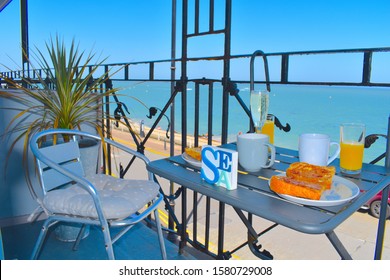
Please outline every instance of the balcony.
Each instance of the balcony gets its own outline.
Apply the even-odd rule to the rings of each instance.
[[[332,138],[338,137],[335,123],[318,123],[313,115],[320,109],[315,106],[307,108],[313,119],[309,120],[304,117],[305,108],[295,106],[294,101],[307,99],[308,94],[302,97],[301,92],[312,92],[321,100],[316,102],[322,102],[325,95],[328,101],[337,97],[355,94],[346,102],[355,103],[344,112],[327,110],[330,115],[337,114],[341,120],[355,110],[364,110],[364,119],[378,129],[370,133],[385,134],[389,112],[376,110],[369,106],[360,106],[366,101],[356,101],[365,91],[369,94],[383,96],[376,104],[383,106],[388,98],[389,81],[376,78],[376,63],[390,53],[390,48],[376,48],[263,53],[269,64],[270,75],[258,52],[233,56],[226,47],[224,56],[196,57],[187,57],[187,40],[191,37],[217,34],[224,34],[226,43],[230,43],[230,25],[221,31],[196,32],[182,37],[183,57],[163,60],[118,63],[102,65],[102,71],[112,68],[121,70],[110,80],[113,84],[129,88],[124,93],[110,97],[112,105],[104,108],[105,113],[119,116],[129,127],[118,126],[107,119],[104,123],[112,129],[108,132],[118,140],[143,152],[153,160],[181,154],[186,146],[197,146],[206,144],[217,145],[233,142],[236,133],[254,130],[250,123],[249,100],[249,87],[269,87],[271,91],[271,110],[281,120],[280,129],[276,131],[276,144],[288,148],[294,148],[293,140],[300,132],[315,129],[326,131],[331,127]],[[182,208],[184,187],[162,179],[161,183],[166,196],[166,205],[159,210],[167,217],[164,223],[169,259],[205,259],[212,258],[253,259],[257,258],[248,250],[245,242],[247,233],[243,228],[240,220],[229,205],[222,205],[217,201],[189,191],[184,199],[188,202],[188,208]],[[319,236],[299,233],[282,226],[268,235],[264,235],[263,246],[271,248],[276,259],[338,259],[337,251],[327,247],[328,241]],[[38,224],[26,224],[26,217],[34,209],[34,205],[28,198],[26,204],[7,205],[2,217],[2,232],[6,259],[26,259],[35,240]],[[376,220],[364,212],[359,211],[346,221],[337,231],[355,259],[370,259],[374,256]],[[44,250],[42,259],[104,259],[104,247],[96,255],[89,250],[95,242],[94,238],[99,238],[92,229],[89,237],[82,241],[77,251],[72,250],[72,244],[60,242],[51,237]],[[356,76],[350,79],[320,77],[316,80],[305,80],[305,75],[298,72],[302,65],[315,65],[318,57],[330,61],[354,61]],[[137,165],[111,150],[114,160],[105,163],[104,168],[116,176],[133,178],[137,171]],[[159,248],[151,244],[151,250],[134,248],[134,254],[130,254],[126,244],[118,244],[117,248],[120,259],[155,259]],[[366,162],[374,162],[379,165],[385,165],[384,157],[376,158],[386,151],[386,143],[379,139],[367,152]],[[1,73],[5,76],[21,83],[23,77],[37,82],[35,72],[23,69]],[[188,66],[203,69],[211,66],[219,69],[222,78],[204,77],[188,70]],[[128,238],[142,241],[152,230],[146,224],[136,229]],[[179,231],[184,219],[189,221],[185,242],[179,238]],[[382,259],[390,259],[390,238],[385,238]],[[149,108],[140,107],[127,96],[135,93]],[[260,228],[269,226],[268,221],[255,217],[254,224]],[[28,196],[27,190],[20,190],[20,182],[14,182],[15,186],[12,197],[19,191]],[[246,73],[236,73],[234,65],[245,65]],[[283,131],[287,123],[291,124],[292,131]],[[231,9],[231,1],[226,1],[226,10]],[[134,131],[140,134],[141,138],[134,137]],[[153,117],[150,113],[151,107],[156,113]],[[318,245],[320,250],[308,250]],[[184,13],[183,20],[187,20],[188,14]],[[202,213],[195,217],[194,212]],[[303,68],[308,72],[312,68]],[[334,67],[341,67],[336,62]]]

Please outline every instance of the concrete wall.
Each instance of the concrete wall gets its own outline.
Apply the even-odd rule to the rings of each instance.
[[[26,183],[23,167],[23,141],[19,141],[8,158],[8,152],[16,135],[3,135],[9,123],[16,114],[16,111],[3,109],[13,107],[14,109],[16,105],[14,102],[0,98],[0,135],[2,135],[0,138],[0,226],[14,223],[18,223],[24,220],[38,205],[32,197]],[[39,184],[33,170],[29,170],[34,183]],[[33,162],[32,156],[30,154],[30,161]]]

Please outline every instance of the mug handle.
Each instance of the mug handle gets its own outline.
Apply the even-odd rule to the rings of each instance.
[[[327,164],[328,165],[335,160],[338,155],[339,157],[340,151],[340,144],[336,142],[330,142],[330,146],[335,145],[333,146],[337,146],[337,149],[333,155],[328,159]]]
[[[271,167],[274,163],[276,154],[275,146],[271,144],[267,143],[264,143],[264,145],[268,146],[271,150],[271,157],[269,163],[261,167],[263,168],[267,168]]]

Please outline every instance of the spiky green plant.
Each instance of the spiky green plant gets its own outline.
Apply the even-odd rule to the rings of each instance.
[[[103,90],[105,82],[110,78],[109,73],[104,73],[94,78],[94,75],[105,60],[99,61],[90,66],[95,55],[90,53],[85,57],[85,53],[80,51],[73,40],[68,52],[64,42],[57,37],[54,42],[52,38],[49,44],[46,42],[46,48],[49,56],[49,60],[38,48],[37,51],[39,68],[43,70],[45,78],[40,73],[30,62],[31,68],[37,78],[39,86],[26,79],[22,83],[18,83],[5,77],[1,77],[13,87],[20,90],[20,94],[13,92],[2,91],[0,95],[13,100],[25,106],[16,110],[20,111],[14,118],[7,127],[7,131],[21,132],[20,137],[50,128],[80,129],[81,124],[92,126],[101,132],[101,123],[94,113],[100,108],[103,99],[119,89],[107,89]],[[35,116],[35,119],[29,122],[25,122],[24,117],[28,115]]]
[[[97,113],[105,101],[106,97],[119,90],[111,87],[107,88],[105,84],[112,74],[108,71],[98,75],[98,71],[106,59],[93,63],[96,54],[80,52],[78,47],[73,39],[68,50],[64,42],[56,35],[55,41],[52,37],[46,45],[47,57],[38,48],[35,57],[39,67],[35,67],[29,59],[29,67],[38,81],[33,82],[29,79],[22,78],[22,84],[0,74],[1,78],[17,91],[0,90],[0,98],[6,98],[15,101],[21,107],[3,108],[18,111],[6,128],[5,133],[16,135],[8,152],[8,157],[18,141],[24,141],[23,163],[27,165],[28,149],[28,143],[31,135],[40,131],[52,128],[79,129],[85,125],[96,129],[97,133],[102,137],[105,129],[102,116],[98,117]],[[28,182],[31,191],[30,180]],[[29,169],[25,165],[25,170]]]

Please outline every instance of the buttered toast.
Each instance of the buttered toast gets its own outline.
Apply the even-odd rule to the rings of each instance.
[[[318,184],[322,186],[326,189],[330,189],[332,183],[333,177],[335,174],[336,170],[334,166],[319,166],[310,164],[303,162],[295,162],[290,165],[286,172],[287,177],[295,179],[299,181],[303,181]]]
[[[198,147],[193,147],[191,148],[187,147],[185,148],[185,152],[191,157],[199,161],[201,161],[202,157],[201,159],[201,155],[202,147],[200,146]]]
[[[270,183],[270,189],[279,194],[284,194],[302,198],[310,199],[315,200],[319,200],[324,190],[324,187],[318,184],[307,182],[299,181],[295,179],[290,178],[286,176],[272,176]]]
[[[270,189],[279,194],[284,194],[314,200],[319,200],[324,191],[331,188],[332,181],[335,174],[335,167],[326,167],[313,165],[302,162],[297,162],[290,165],[286,172],[286,176],[273,176],[270,180]]]

